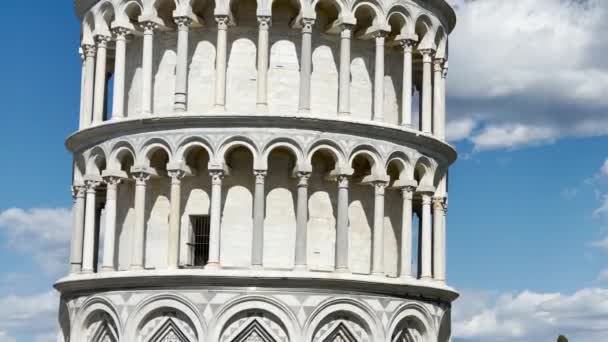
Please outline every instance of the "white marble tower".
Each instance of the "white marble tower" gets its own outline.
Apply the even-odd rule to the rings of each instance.
[[[455,12],[444,0],[75,0],[76,12],[81,21],[82,82],[79,129],[65,143],[73,155],[74,220],[69,274],[54,285],[61,293],[58,342],[449,342],[451,304],[459,294],[446,284],[446,242],[447,170],[456,158],[456,152],[445,140],[448,34],[455,28]]]

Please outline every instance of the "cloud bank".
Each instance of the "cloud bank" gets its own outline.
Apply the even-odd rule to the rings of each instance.
[[[601,0],[538,0],[530,1],[471,0],[453,2],[457,6],[458,24],[451,36],[448,84],[449,117],[448,136],[453,142],[464,140],[471,142],[476,150],[506,149],[553,142],[560,138],[604,135],[608,134],[608,60],[604,57],[608,48],[608,40],[604,38],[608,28],[608,2]]]

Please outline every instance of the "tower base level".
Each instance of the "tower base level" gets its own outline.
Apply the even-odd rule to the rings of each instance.
[[[88,283],[96,280],[66,280],[58,282],[57,287],[63,289],[59,317],[59,342],[78,341],[111,342],[193,342],[197,341],[234,342],[406,342],[448,342],[450,338],[451,290],[437,288],[429,292],[439,296],[434,299],[408,294],[384,294],[353,290],[347,286],[340,289],[329,283],[327,289],[301,287],[284,288],[271,286],[277,279],[248,284],[244,280],[239,287],[228,284],[208,286],[193,279],[178,286],[175,279],[168,279],[171,287],[164,287],[159,279],[147,279],[148,286],[138,286],[138,290],[131,290],[129,278],[112,286],[102,285],[103,289],[92,292]],[[80,284],[90,288],[87,292],[76,290]]]

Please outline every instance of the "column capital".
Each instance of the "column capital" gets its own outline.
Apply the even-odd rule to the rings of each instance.
[[[445,59],[439,58],[435,58],[437,59],[433,59],[433,68],[435,72],[442,72],[443,74],[443,65],[445,61]]]
[[[143,21],[139,23],[140,26],[143,30],[145,35],[146,34],[150,34],[156,29],[159,27],[159,24],[153,21]]]
[[[134,166],[132,167],[131,168],[131,174],[134,179],[135,179],[136,183],[136,185],[145,185],[146,182],[151,178],[152,174],[151,170],[150,170],[146,167],[138,167]]]
[[[82,198],[84,198],[86,191],[86,186],[84,185],[73,185],[71,189],[73,199]]]
[[[113,35],[114,35],[116,40],[122,39],[120,40],[122,40],[126,39],[127,35],[129,35],[131,31],[129,28],[120,26],[116,26],[118,27],[113,27],[111,30]]]
[[[344,174],[340,174],[336,176],[337,178],[338,188],[348,188],[349,185],[350,175]]]
[[[397,40],[397,44],[402,48],[403,52],[405,52],[412,53],[414,46],[415,46],[416,40],[409,38],[405,38],[407,39],[401,39]]]
[[[96,190],[96,188],[102,183],[98,180],[88,179],[89,180],[85,180],[85,185],[87,194],[88,193],[97,191]]]
[[[385,194],[385,190],[388,184],[388,182],[381,180],[377,180],[369,183],[374,189],[374,191],[375,195],[379,195],[381,196]]]
[[[111,41],[112,37],[104,35],[96,35],[95,38],[97,45],[98,48],[106,48],[109,41]]]
[[[298,178],[298,182],[297,186],[300,187],[307,187],[308,185],[308,181],[311,175],[311,172],[301,172],[299,171],[295,173]]]
[[[256,184],[264,184],[264,181],[267,174],[267,170],[254,170],[254,172],[255,180]]]
[[[190,26],[192,23],[192,18],[191,18],[187,16],[176,16],[178,17],[174,17],[174,21],[177,26],[177,29],[181,31],[186,30],[188,30]]]
[[[424,192],[420,194],[422,195],[421,196],[422,204],[425,205],[431,205],[432,203],[432,194]]]
[[[268,29],[271,25],[271,16],[267,15],[259,15],[258,14],[257,19],[259,26],[260,29]]]
[[[312,28],[315,22],[315,19],[313,18],[303,18],[301,19],[302,31],[304,33],[312,33]]]
[[[122,177],[121,177],[114,175],[104,175],[103,178],[104,184],[105,182],[108,186],[109,187],[114,187],[114,188],[122,181]]]
[[[95,57],[96,53],[96,46],[92,44],[83,44],[82,47],[83,53],[85,57]]]
[[[340,31],[340,34],[341,38],[346,39],[350,39],[352,35],[352,29],[353,29],[355,25],[347,23],[342,23],[337,27]]]
[[[423,63],[432,63],[432,58],[434,54],[434,50],[430,49],[421,49],[419,50],[418,50],[422,56]]]
[[[227,15],[221,14],[223,15],[215,15],[215,21],[217,22],[219,31],[220,30],[227,30],[229,22],[229,16]]]
[[[213,169],[208,171],[211,178],[211,181],[212,185],[221,185],[225,174],[224,170],[217,169]]]
[[[186,175],[186,171],[182,169],[178,168],[173,168],[175,169],[168,169],[167,172],[168,175],[171,179],[172,183],[175,182],[179,183]]]

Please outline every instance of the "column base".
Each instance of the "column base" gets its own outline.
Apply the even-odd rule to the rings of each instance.
[[[225,105],[215,104],[211,111],[214,114],[222,114],[226,113],[226,109]]]
[[[268,112],[268,105],[265,103],[256,103],[256,112],[259,114],[267,114]]]
[[[384,272],[372,272],[372,276],[383,277],[385,277],[386,276]]]
[[[351,113],[349,112],[338,112],[337,116],[340,118],[349,118],[351,115]]]
[[[102,266],[101,271],[104,272],[111,272],[115,271],[114,267],[110,266]]]
[[[79,273],[84,274],[91,274],[95,272],[92,270],[84,269]]]
[[[350,270],[348,268],[344,267],[339,267],[341,268],[336,268],[335,271],[337,273],[350,273]]]
[[[135,271],[144,270],[144,267],[140,265],[131,265],[129,268],[129,270]]]
[[[221,269],[221,267],[219,263],[213,262],[208,262],[204,267],[204,269],[215,270]]]
[[[251,268],[253,270],[263,270],[263,265],[252,265]]]
[[[298,112],[299,115],[310,115],[310,109],[306,109],[302,108],[303,109],[299,109]]]
[[[413,276],[409,275],[403,275],[399,276],[399,279],[409,281],[411,281],[415,279]]]
[[[293,271],[301,272],[305,272],[309,270],[308,269],[307,265],[295,265],[295,268],[294,266]]]
[[[81,264],[71,264],[70,271],[70,273],[74,274],[79,273],[82,271],[82,267]]]

